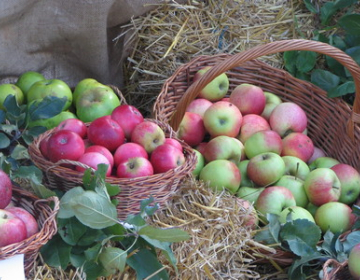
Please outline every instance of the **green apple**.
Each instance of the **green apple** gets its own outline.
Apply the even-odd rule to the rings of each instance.
[[[303,180],[305,180],[308,175],[310,171],[309,167],[306,162],[305,162],[299,158],[294,156],[282,156],[283,161],[284,159],[285,165],[285,174],[294,176]]]
[[[352,209],[347,205],[343,203],[339,202],[329,202],[320,206],[317,210],[315,214],[315,220],[316,224],[320,227],[324,234],[328,229],[335,234],[338,233],[342,233],[350,229],[355,221],[355,216],[352,212]]]
[[[277,105],[278,105],[283,102],[282,101],[281,98],[274,94],[266,91],[264,91],[264,93],[266,100],[265,107],[262,113],[260,115],[268,121],[271,113]]]
[[[351,249],[348,258],[348,266],[350,273],[354,278],[355,279],[360,279],[360,264],[359,266],[360,260],[360,243],[358,243]]]
[[[246,156],[250,159],[253,157],[266,152],[271,152],[280,155],[282,148],[282,140],[279,134],[272,130],[261,130],[253,134],[245,141],[244,146]]]
[[[31,128],[37,126],[42,126],[47,128],[48,130],[54,128],[59,125],[62,121],[68,119],[77,118],[77,116],[73,113],[69,111],[63,111],[59,113],[59,114],[47,119],[42,119],[30,122],[28,122],[28,127]]]
[[[320,207],[313,204],[310,202],[309,202],[307,206],[306,205],[306,209],[313,215],[314,218],[317,209]]]
[[[0,109],[4,110],[5,109],[3,105],[4,102],[7,96],[11,95],[15,96],[16,102],[17,100],[18,105],[22,105],[24,101],[24,95],[20,88],[14,84],[8,83],[4,84],[1,84],[0,87]]]
[[[335,165],[340,163],[338,160],[332,157],[322,156],[324,157],[319,157],[317,158],[309,164],[309,169],[312,170],[316,169],[317,168],[330,168]]]
[[[73,93],[73,105],[76,106],[76,103],[79,97],[80,96],[81,96],[83,92],[90,88],[95,87],[103,87],[110,88],[110,87],[99,82],[95,79],[91,78],[86,78],[81,80],[80,80],[75,87]]]
[[[236,193],[236,196],[245,200],[249,201],[250,203],[255,204],[260,194],[265,188],[266,187],[256,187],[244,186],[240,186],[240,187]]]
[[[196,156],[197,161],[196,162],[195,168],[192,172],[195,178],[198,178],[201,171],[205,164],[205,160],[204,157],[198,150],[194,149],[193,150]]]
[[[222,99],[227,94],[229,87],[229,80],[226,74],[227,73],[222,73],[207,84],[200,92],[198,96],[198,98],[203,98],[213,102]],[[194,82],[198,80],[208,71],[213,67],[210,66],[206,66],[196,72],[194,76],[193,81]]]
[[[98,86],[89,88],[82,93],[79,97],[75,105],[76,109],[76,114],[81,121],[86,122],[91,122],[98,118],[106,115],[110,115],[115,108],[120,105],[120,99],[113,90],[109,87]]]
[[[241,176],[240,172],[235,163],[228,160],[223,159],[219,159],[210,162],[205,165],[202,169],[199,175],[200,180],[207,183],[209,188],[216,190],[220,190],[227,189],[230,193],[235,194],[239,187],[240,186]]]
[[[282,211],[279,216],[279,222],[283,224],[287,222],[287,220],[305,219],[315,223],[314,217],[312,215],[308,210],[302,207],[298,206],[290,206],[292,207],[288,207],[283,210]]]
[[[34,100],[38,99],[42,99],[46,96],[55,96],[59,98],[68,98],[64,106],[63,111],[68,109],[72,103],[72,92],[70,88],[64,81],[57,79],[51,79],[49,80],[41,80],[34,83],[30,88],[27,94],[27,102],[29,103]]]
[[[237,164],[240,162],[241,156],[241,148],[237,141],[235,141],[235,138],[224,135],[221,135],[211,139],[205,146],[203,154],[206,162],[209,162],[218,159],[224,159],[229,160]]]
[[[253,187],[254,185],[254,184],[249,178],[247,174],[247,168],[249,161],[248,159],[244,159],[246,160],[241,160],[237,165],[241,174],[241,181],[240,186],[244,186]]]
[[[30,88],[34,83],[38,81],[45,80],[45,78],[41,73],[33,71],[29,71],[25,72],[19,76],[15,84],[21,89],[24,94],[26,100],[26,97]]]
[[[292,193],[296,201],[296,205],[305,208],[308,204],[308,198],[305,191],[303,184],[305,182],[301,179],[291,175],[283,175],[275,184],[278,186],[282,186],[290,190]]]

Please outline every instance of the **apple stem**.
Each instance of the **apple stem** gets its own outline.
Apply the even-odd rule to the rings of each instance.
[[[298,175],[299,165],[300,165],[298,161],[296,165],[295,179],[296,181],[298,179]]]

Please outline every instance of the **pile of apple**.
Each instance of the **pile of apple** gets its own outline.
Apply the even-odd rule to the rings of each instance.
[[[178,167],[185,163],[185,157],[182,144],[174,138],[167,137],[164,131],[159,124],[154,121],[145,118],[137,108],[131,105],[125,104],[121,104],[114,109],[110,114],[97,118],[91,122],[86,124],[82,120],[74,118],[64,120],[47,135],[39,144],[40,151],[45,158],[55,163],[61,160],[77,162],[76,164],[67,162],[66,166],[75,169],[80,172],[84,172],[86,168],[90,167],[96,170],[99,164],[106,164],[108,167],[106,175],[119,178],[134,178],[159,174]]]
[[[324,232],[329,229],[335,233],[340,233],[348,230],[354,222],[351,206],[360,195],[360,176],[358,171],[351,166],[325,154],[323,150],[315,145],[307,133],[307,114],[297,103],[282,101],[278,96],[252,84],[243,83],[238,85],[229,93],[229,80],[225,72],[211,81],[188,106],[178,129],[178,137],[195,149],[198,160],[194,175],[214,189],[219,190],[225,189],[238,197],[249,201],[262,216],[262,222],[266,223],[266,213],[278,214],[281,222],[285,222],[290,211],[292,219],[304,218],[316,223]],[[195,82],[211,67],[208,66],[198,71],[193,78]]]
[[[38,224],[34,216],[25,209],[19,206],[15,206],[12,200],[12,196],[13,192],[12,187],[12,183],[8,175],[4,171],[0,169],[0,248],[14,243],[20,242],[30,237],[38,232],[39,230]]]
[[[108,115],[121,103],[120,99],[111,87],[107,86],[92,78],[86,78],[78,82],[78,83],[73,91],[67,83],[59,79],[46,79],[41,73],[33,71],[28,71],[20,75],[15,83],[6,83],[0,85],[0,109],[4,109],[3,103],[8,95],[14,95],[18,105],[26,104],[28,108],[33,105],[39,105],[45,97],[50,96],[61,98],[67,98],[61,112],[53,117],[47,119],[33,120],[27,119],[27,124],[29,128],[37,126],[43,126],[49,129],[56,127],[63,120],[71,118],[77,118],[85,122],[90,122],[101,116]]]

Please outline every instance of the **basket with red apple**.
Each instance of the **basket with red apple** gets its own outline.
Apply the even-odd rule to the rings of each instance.
[[[59,209],[59,200],[56,196],[45,199],[40,199],[33,194],[17,186],[13,185],[12,188],[12,201],[8,207],[5,210],[9,211],[19,217],[24,221],[26,219],[26,227],[28,231],[24,240],[20,236],[22,229],[20,226],[15,229],[15,234],[23,241],[13,242],[15,240],[3,240],[7,236],[2,236],[2,242],[7,242],[8,245],[1,247],[0,254],[0,260],[4,260],[22,254],[24,255],[24,271],[26,276],[29,276],[36,267],[35,263],[39,252],[42,246],[44,245],[56,234],[57,230],[56,216]],[[15,222],[10,220],[9,224],[17,225]],[[8,226],[8,232],[11,232],[12,229]],[[2,227],[6,227],[6,224],[2,223]],[[34,221],[32,217],[36,218]]]
[[[360,68],[352,58],[340,50],[327,44],[314,41],[293,39],[268,43],[233,55],[229,54],[205,55],[196,57],[189,62],[182,65],[165,82],[153,108],[155,118],[161,121],[169,123],[175,132],[176,130],[180,138],[180,125],[183,120],[189,105],[198,97],[200,92],[212,81],[223,73],[227,75],[229,83],[228,92],[225,98],[238,86],[242,84],[250,84],[262,88],[264,92],[272,93],[278,96],[282,101],[295,103],[300,106],[307,116],[307,134],[312,140],[314,145],[322,150],[325,154],[351,166],[360,172],[360,151],[359,147],[360,131]],[[311,83],[293,77],[287,71],[273,67],[259,60],[259,57],[286,51],[311,51],[332,57],[345,67],[353,77],[356,90],[354,102],[352,106],[340,98],[330,99],[325,91]],[[289,266],[293,261],[293,254],[278,249],[276,254],[270,254],[265,252],[259,260],[263,262],[275,262],[281,266]],[[196,73],[207,67],[209,68],[200,76]]]

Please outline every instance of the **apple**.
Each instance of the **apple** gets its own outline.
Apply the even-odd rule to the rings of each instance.
[[[113,155],[106,147],[98,145],[91,145],[87,147],[86,148],[84,153],[95,152],[99,153],[105,156],[109,162],[111,167],[111,169],[114,165],[114,157]]]
[[[302,133],[296,132],[292,132],[283,138],[281,155],[284,156],[293,156],[297,157],[303,161],[306,162],[310,159],[314,151],[314,146],[313,142],[310,137]]]
[[[186,111],[179,125],[179,127],[177,133],[179,139],[185,141],[189,146],[193,147],[197,145],[203,141],[206,134],[206,130],[204,124],[203,118],[199,115],[195,113],[187,112]]]
[[[292,193],[296,201],[296,205],[304,208],[308,205],[309,201],[306,193],[304,187],[304,181],[301,179],[291,175],[283,175],[275,184],[278,186],[282,186],[290,190]]]
[[[83,154],[85,150],[85,146],[82,138],[77,133],[67,130],[60,130],[51,134],[48,140],[47,148],[47,152],[49,160],[53,162],[56,162],[63,159],[76,161]]]
[[[126,142],[119,146],[115,151],[113,156],[114,158],[114,166],[118,166],[121,162],[126,161],[130,158],[137,157],[142,157],[148,159],[148,154],[144,147],[141,145],[136,143],[130,142]]]
[[[339,201],[346,204],[350,204],[356,201],[359,196],[360,192],[360,175],[358,171],[350,165],[342,163],[332,166],[331,168],[336,174],[341,184],[341,191]]]
[[[339,233],[340,234],[350,229],[355,222],[356,216],[352,213],[352,209],[346,204],[339,202],[327,202],[318,208],[315,214],[315,220],[316,224],[320,227],[323,233],[324,233],[328,230],[335,234]]]
[[[238,189],[240,185],[241,180],[241,176],[240,172],[235,163],[225,159],[220,159],[209,162],[202,169],[199,175],[199,180],[205,182],[209,188],[216,191],[220,191],[224,189],[228,191],[232,194],[235,194]]]
[[[202,98],[206,99],[210,101],[217,101],[223,98],[227,94],[229,87],[229,80],[226,74],[227,73],[222,73],[211,81],[199,92],[198,97],[198,98]],[[204,74],[212,68],[212,66],[206,66],[196,72],[193,78],[193,82],[195,82],[201,78]]]
[[[311,163],[309,165],[310,170],[313,170],[317,168],[330,168],[334,166],[335,165],[340,163],[337,159],[330,157],[327,156],[323,157],[319,157],[317,158]]]
[[[19,242],[23,241],[26,237],[27,234],[26,227],[23,221],[19,218],[10,212],[6,210],[2,209],[0,209],[0,247],[2,247]]]
[[[241,180],[240,187],[246,186],[249,187],[254,187],[254,183],[250,180],[247,174],[247,168],[249,161],[249,159],[244,159],[246,160],[241,160],[241,161],[237,163],[237,167],[238,167],[241,174]]]
[[[87,128],[86,124],[82,121],[76,118],[70,118],[65,120],[64,120],[57,125],[57,126],[54,130],[54,131],[63,130],[69,130],[74,132],[78,134],[81,138],[85,139],[87,135]]]
[[[154,170],[152,165],[150,161],[146,158],[142,157],[133,157],[127,159],[123,161],[118,164],[116,173],[117,177],[122,178],[134,178],[146,176],[150,176],[154,174]]]
[[[196,151],[197,150],[202,154],[204,154],[205,148],[208,142],[204,141],[206,142],[202,142],[195,146]]]
[[[242,122],[242,115],[237,107],[233,104],[229,102],[223,101],[217,101],[211,106],[206,110],[203,119],[205,128],[208,133],[213,137],[219,136],[220,135],[224,135],[232,137],[236,137],[239,133]]]
[[[249,179],[259,186],[262,187],[268,186],[276,182],[284,175],[285,169],[285,164],[282,158],[278,154],[271,152],[265,152],[254,157],[250,159],[247,168],[247,172]]]
[[[238,139],[236,138],[232,138],[238,145],[240,147],[241,153],[240,161],[244,160],[246,159],[245,148],[244,144]]]
[[[196,163],[195,167],[192,172],[192,175],[196,178],[198,178],[200,173],[202,169],[205,165],[205,159],[203,155],[198,150],[194,149],[193,150],[194,154],[195,152],[196,159]]]
[[[79,96],[81,96],[83,92],[90,88],[97,87],[102,87],[109,88],[108,86],[104,85],[95,79],[93,78],[85,78],[81,80],[76,84],[76,85],[73,92],[73,103],[74,107],[76,107],[76,103],[79,98]]]
[[[39,80],[32,85],[28,91],[27,96],[27,102],[29,103],[34,100],[38,99],[42,99],[46,96],[54,96],[60,98],[67,98],[66,102],[63,108],[63,112],[68,109],[72,103],[72,92],[69,86],[64,81],[57,79],[47,79],[43,80]]]
[[[193,100],[192,100],[186,109],[186,112],[190,112],[195,113],[203,117],[205,112],[213,103],[213,102],[203,98],[198,98]]]
[[[39,227],[37,222],[34,216],[29,212],[23,208],[21,207],[13,206],[15,207],[10,207],[6,209],[7,211],[12,213],[13,214],[21,220],[22,220],[25,225],[26,229],[26,238],[30,237],[35,234],[39,231]]]
[[[91,122],[88,128],[87,134],[89,139],[91,143],[102,146],[106,147],[110,152],[114,152],[119,146],[125,142],[125,136],[123,131],[120,125],[116,121],[112,119],[110,115],[106,115],[98,118]]]
[[[243,83],[234,88],[230,94],[230,102],[236,105],[236,106],[240,111],[242,115],[253,114],[261,115],[265,107],[266,102],[266,98],[262,88],[248,83]]]
[[[315,223],[315,220],[311,213],[306,209],[302,207],[298,206],[291,206],[282,210],[279,216],[279,220],[282,224],[286,223],[288,219],[293,220],[301,219],[305,219],[314,223]]]
[[[270,126],[268,122],[264,118],[259,115],[253,114],[249,114],[244,116],[242,122],[239,135],[238,134],[238,139],[243,143],[245,143],[248,138],[253,134],[256,132],[263,130],[270,130]]]
[[[329,168],[318,168],[311,171],[307,177],[304,182],[304,188],[308,198],[310,202],[317,206],[320,206],[325,203],[339,200],[341,192],[341,183],[337,176],[335,172]]]
[[[291,102],[284,102],[277,105],[272,112],[269,118],[269,122],[271,129],[279,133],[282,138],[288,134],[292,132],[298,132],[302,133],[307,127],[307,117],[305,112],[300,106],[295,103]]]
[[[165,140],[164,144],[168,144],[172,145],[181,151],[183,151],[183,149],[182,145],[177,139],[173,138],[166,137]]]
[[[203,154],[206,162],[210,162],[214,160],[220,159],[224,159],[229,160],[237,164],[240,162],[241,156],[241,148],[234,138],[224,135],[220,135],[210,140],[205,147]]]
[[[183,152],[171,145],[167,144],[163,144],[155,148],[152,152],[150,156],[150,161],[153,167],[154,171],[154,173],[164,173],[169,170],[174,169],[184,164],[185,162],[185,157],[183,153]]]
[[[118,122],[119,124],[122,128],[125,134],[126,139],[131,139],[131,134],[135,126],[140,123],[144,121],[144,118],[141,112],[135,107],[131,105],[125,104],[121,104],[121,105],[117,107],[113,110],[111,114],[111,118]]]
[[[83,172],[89,167],[97,171],[99,163],[100,164],[106,164],[108,167],[106,172],[106,176],[110,176],[112,171],[110,163],[106,157],[102,154],[97,152],[88,152],[83,154],[79,157],[77,161],[82,164],[86,165],[86,167],[78,165],[76,166],[76,170],[80,172]]]
[[[306,209],[313,215],[314,218],[317,209],[320,207],[313,204],[310,202],[309,202],[307,206],[306,205]]]
[[[266,100],[265,107],[262,113],[260,115],[268,121],[271,114],[275,107],[281,103],[283,103],[282,102],[281,98],[277,96],[277,95],[270,92],[264,91],[264,93]]]
[[[310,172],[310,170],[306,162],[305,162],[299,158],[294,156],[282,156],[283,161],[284,159],[285,165],[285,174],[287,175],[291,175],[303,180],[307,177]]]
[[[326,155],[324,151],[320,148],[316,146],[314,146],[314,150],[313,154],[310,158],[307,163],[310,164],[315,160],[320,157],[326,157]]]
[[[51,135],[52,134],[48,134],[46,137],[41,140],[39,144],[39,148],[41,153],[44,157],[44,158],[48,159],[48,140]]]
[[[75,105],[76,109],[76,114],[78,118],[84,122],[91,122],[100,117],[110,115],[116,107],[120,105],[120,99],[113,90],[109,87],[99,86],[91,87],[85,90],[78,98]]]
[[[255,208],[266,218],[266,214],[274,214],[279,215],[286,207],[296,206],[296,202],[291,191],[284,187],[280,186],[271,186],[264,189],[260,194],[255,204]],[[263,222],[266,223],[267,219]]]
[[[250,159],[262,153],[269,152],[275,153],[279,155],[281,154],[283,142],[279,134],[272,130],[263,130],[256,132],[248,138],[244,144],[244,148],[245,152],[247,158]]]
[[[15,97],[15,99],[18,105],[22,105],[24,101],[24,95],[20,88],[14,84],[9,83],[5,83],[0,85],[0,108],[1,110],[5,110],[4,103],[5,99],[10,95],[16,96]]]
[[[354,279],[360,279],[360,265],[359,267],[360,259],[360,243],[358,243],[351,249],[348,258],[348,268],[350,272],[350,273]]]
[[[19,87],[23,93],[25,97],[25,101],[28,92],[30,88],[34,83],[38,81],[45,80],[45,78],[41,73],[34,71],[28,71],[23,73],[18,77],[18,78],[15,84],[15,85]]]
[[[153,122],[144,120],[146,121],[140,123],[136,126],[135,127],[131,135],[131,142],[133,142],[139,144],[144,147],[146,151],[150,154],[155,148],[163,144],[164,144],[165,140],[166,137],[164,132],[161,127],[157,124]]]
[[[236,201],[239,206],[240,206],[239,213],[241,215],[243,215],[244,219],[244,226],[254,229],[258,226],[259,222],[258,214],[257,214],[256,210],[253,205],[248,201],[244,199],[238,198],[236,198]]]
[[[12,197],[12,183],[10,178],[9,175],[2,170],[0,168],[0,209],[4,209],[11,201]]]
[[[266,187],[260,187],[242,186],[240,184],[240,188],[237,190],[236,195],[238,197],[248,201],[253,204],[255,204],[260,194],[265,188]]]

